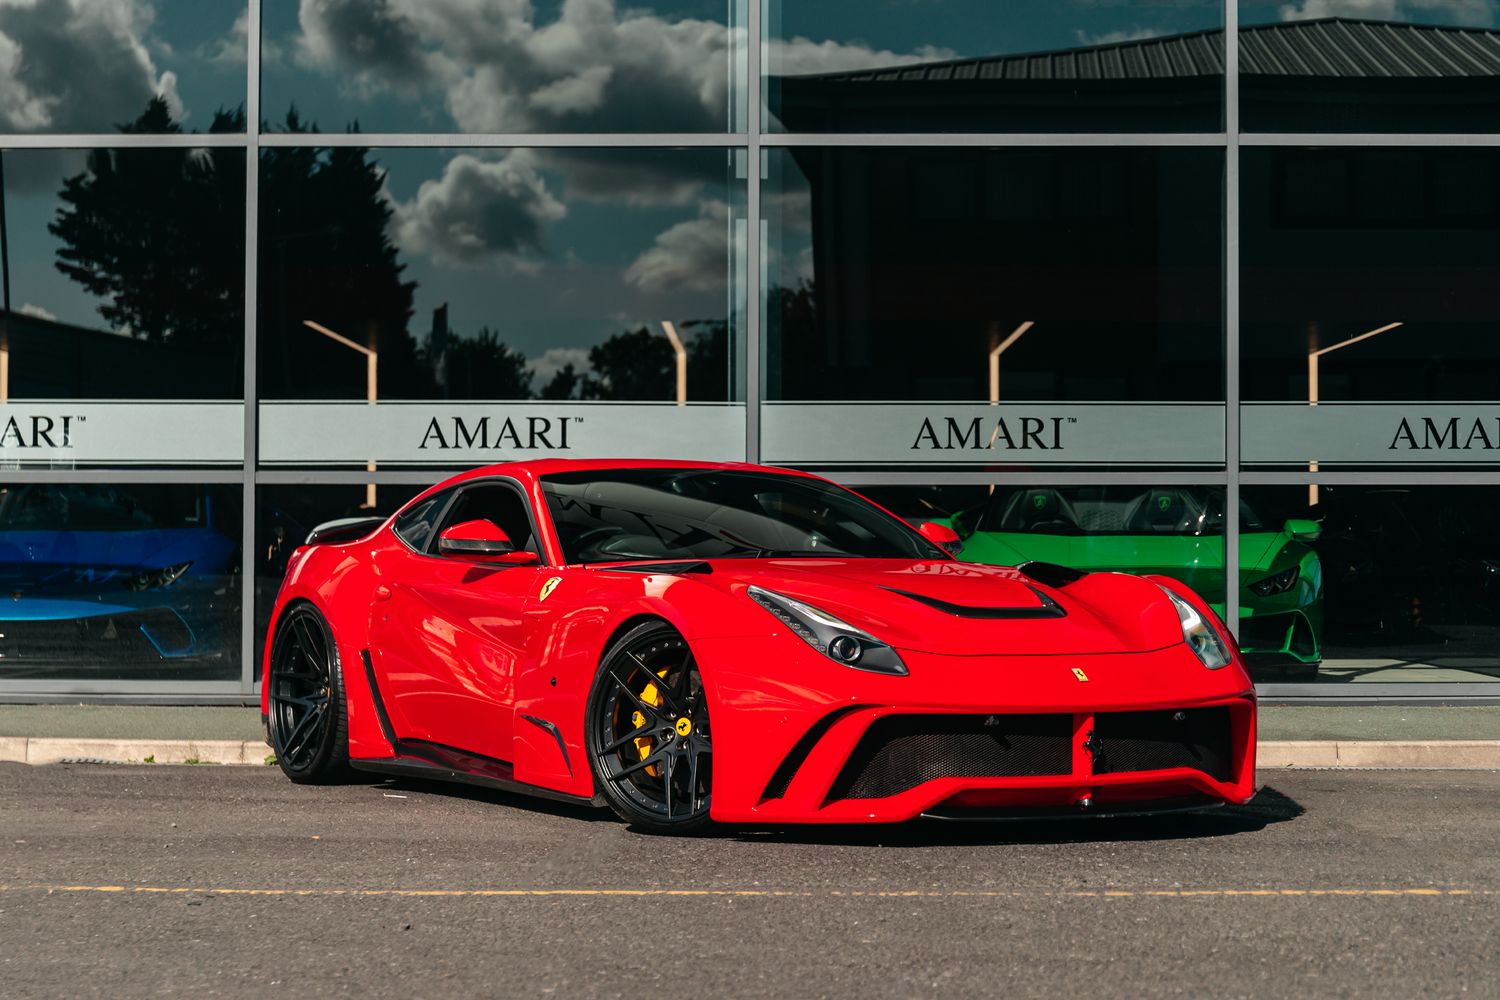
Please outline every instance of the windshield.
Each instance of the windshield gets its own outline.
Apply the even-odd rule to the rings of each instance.
[[[543,478],[541,485],[568,564],[664,560],[773,557],[835,557],[929,559],[948,557],[904,523],[845,490],[817,480],[775,474],[708,469],[577,471]]]
[[[1200,488],[1082,487],[1056,488],[999,489],[981,510],[974,531],[1059,535],[1164,535],[1195,536],[1223,534],[1224,527],[1223,493]],[[1260,519],[1243,501],[1240,506],[1241,530],[1247,532],[1263,530]]]

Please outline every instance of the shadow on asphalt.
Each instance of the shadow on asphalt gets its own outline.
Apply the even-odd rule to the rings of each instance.
[[[782,843],[837,844],[895,847],[917,847],[947,844],[1010,844],[1177,840],[1211,838],[1255,831],[1300,817],[1306,811],[1295,799],[1266,786],[1246,805],[1156,816],[974,821],[915,820],[900,824],[822,825],[770,828],[727,827],[710,829],[704,836],[752,841],[771,840]],[[621,823],[611,811],[470,785],[392,777],[367,783],[372,789],[405,794],[431,794],[592,823]]]
[[[861,826],[809,826],[777,830],[731,831],[719,835],[751,839],[768,839],[786,843],[865,845],[888,847],[921,847],[951,844],[1015,844],[1185,840],[1226,836],[1257,831],[1273,824],[1290,821],[1304,814],[1305,809],[1291,797],[1266,786],[1247,805],[1155,816],[967,821],[919,820],[893,825],[876,824]]]

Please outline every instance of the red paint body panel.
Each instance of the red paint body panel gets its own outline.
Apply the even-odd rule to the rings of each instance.
[[[273,612],[272,629],[291,602],[310,601],[327,617],[339,650],[348,705],[350,757],[383,760],[396,752],[382,729],[363,656],[367,655],[396,737],[434,742],[509,764],[515,781],[586,799],[595,793],[584,747],[585,704],[603,654],[614,636],[643,616],[667,620],[683,634],[699,663],[714,728],[712,817],[746,823],[902,821],[937,807],[1008,809],[1071,805],[1087,797],[1100,807],[1182,799],[1245,802],[1254,794],[1255,705],[1252,684],[1228,633],[1203,600],[1176,581],[1103,572],[1054,589],[1011,569],[940,559],[745,559],[713,561],[711,573],[675,574],[565,565],[539,481],[551,473],[634,468],[729,468],[802,477],[802,472],[684,462],[544,460],[472,470],[417,497],[473,480],[503,478],[517,483],[531,504],[543,565],[501,566],[414,553],[393,533],[391,521],[354,543],[305,547],[293,555]],[[886,798],[829,800],[828,791],[869,725],[882,717],[911,713],[943,715],[1067,715],[1074,744],[1070,773],[1036,777],[936,778]],[[1228,707],[1232,760],[1227,781],[1190,768],[1095,775],[1084,742],[1101,713],[1203,708]],[[901,654],[908,677],[852,670],[815,651],[744,593],[753,584],[814,605],[886,641]],[[1208,671],[1188,648],[1163,585],[1190,602],[1230,642],[1233,663]],[[846,709],[813,744],[780,796],[765,797],[772,776],[814,726],[838,709]],[[955,616],[940,605],[1036,610],[1048,599],[1064,607],[1067,616],[994,620]]]

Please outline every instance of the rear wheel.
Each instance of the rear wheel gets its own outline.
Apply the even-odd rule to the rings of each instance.
[[[269,678],[269,730],[277,763],[292,781],[300,783],[331,783],[349,778],[346,706],[337,647],[325,618],[310,604],[292,605],[284,614],[273,639]]]
[[[712,772],[712,751],[708,707],[699,671],[688,644],[670,625],[653,621],[634,628],[618,640],[606,654],[589,699],[586,733],[588,753],[595,783],[615,812],[638,829],[659,833],[690,833],[708,825]]]

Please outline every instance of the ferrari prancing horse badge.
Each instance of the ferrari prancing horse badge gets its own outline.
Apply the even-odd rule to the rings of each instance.
[[[561,577],[552,577],[547,580],[541,589],[539,596],[539,601],[545,601],[562,581]]]

